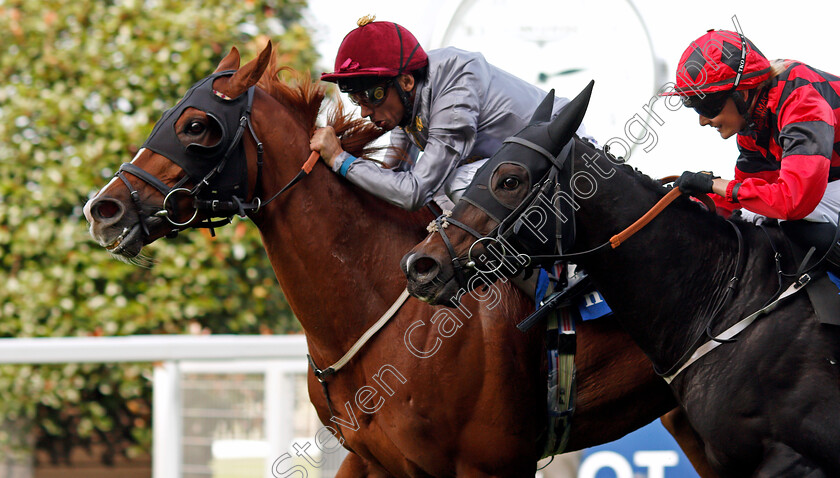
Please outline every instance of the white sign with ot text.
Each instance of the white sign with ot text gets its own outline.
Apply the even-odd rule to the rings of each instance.
[[[635,478],[633,467],[623,455],[610,451],[601,451],[588,456],[581,464],[578,474],[578,478],[597,478],[599,471],[607,469],[612,470],[616,478]],[[637,467],[645,469],[647,478],[666,478],[666,468],[677,466],[679,459],[678,454],[670,450],[662,450],[660,451],[639,451],[633,454],[633,464]]]
[[[578,469],[577,478],[699,478],[685,455],[658,420],[616,441],[584,450],[583,457]]]

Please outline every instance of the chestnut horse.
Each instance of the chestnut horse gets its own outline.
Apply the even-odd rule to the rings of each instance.
[[[235,47],[220,63],[215,73],[195,86],[178,105],[164,115],[140,152],[84,207],[93,237],[113,254],[125,258],[137,257],[144,245],[188,227],[206,225],[203,220],[245,212],[257,226],[280,285],[305,333],[312,363],[324,368],[340,359],[401,294],[406,284],[398,263],[401,256],[426,235],[429,212],[405,212],[354,187],[319,163],[290,190],[274,196],[297,175],[309,152],[309,141],[325,91],[304,77],[296,87],[280,81],[270,43],[257,58],[241,67]],[[386,324],[339,372],[323,377],[325,386],[309,373],[309,395],[321,420],[350,451],[337,476],[533,476],[546,437],[546,385],[543,336],[538,330],[524,335],[514,325],[533,307],[530,301],[508,283],[502,283],[463,297],[458,314],[440,315],[444,309],[409,298]],[[577,402],[567,451],[615,440],[671,410],[676,404],[664,383],[652,372],[649,361],[613,321],[599,320],[583,324],[578,331]],[[332,119],[346,150],[362,155],[361,147],[379,132],[339,115]]]
[[[797,272],[779,228],[760,228],[742,221],[727,221],[681,197],[630,239],[618,233],[649,211],[668,192],[664,187],[573,135],[584,114],[592,85],[549,122],[550,101],[539,108],[530,125],[507,142],[481,169],[448,220],[447,243],[435,234],[406,255],[404,265],[412,293],[436,302],[449,301],[447,290],[457,289],[456,277],[501,268],[497,261],[526,254],[536,261],[556,260],[555,226],[575,223],[574,231],[559,240],[563,259],[574,261],[588,272],[619,320],[669,383],[688,420],[705,444],[706,456],[719,474],[732,477],[754,476],[817,477],[840,476],[840,328],[819,323],[801,285],[824,271]],[[709,340],[716,336],[729,339],[745,318],[759,317],[732,340]],[[500,240],[507,244],[505,252],[494,255],[489,244]],[[467,271],[456,275],[453,265],[469,264]]]

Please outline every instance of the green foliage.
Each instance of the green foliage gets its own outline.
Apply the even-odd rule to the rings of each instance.
[[[270,38],[280,54],[280,63],[304,71],[312,66],[317,56],[300,16],[306,0],[255,0],[236,2],[221,0],[0,0],[0,263],[0,337],[115,335],[164,333],[175,334],[205,329],[215,333],[282,333],[299,330],[278,286],[254,226],[240,221],[219,230],[216,238],[193,230],[172,241],[160,241],[150,248],[158,264],[149,270],[115,261],[90,239],[81,208],[87,199],[108,181],[120,163],[129,161],[164,110],[174,104],[191,84],[210,73],[233,45],[240,49],[244,61],[253,58]],[[35,418],[37,443],[60,462],[74,446],[104,441],[113,444],[103,460],[109,461],[115,453],[132,453],[149,449],[150,364],[126,365],[0,366],[0,412],[8,422]]]

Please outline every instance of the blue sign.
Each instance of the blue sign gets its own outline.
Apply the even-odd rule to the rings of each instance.
[[[699,478],[685,455],[658,419],[650,424],[616,441],[584,450],[578,473],[578,478]]]

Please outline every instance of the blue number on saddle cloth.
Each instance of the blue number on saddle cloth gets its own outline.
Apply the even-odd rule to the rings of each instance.
[[[612,314],[612,310],[597,290],[593,290],[580,297],[578,305],[581,317],[583,321],[595,319]]]
[[[830,271],[829,270],[828,275],[831,281],[840,289],[840,277],[837,276]],[[837,293],[840,294],[840,292]]]
[[[579,310],[582,320],[590,320],[599,318],[611,314],[612,310],[597,290],[593,290],[581,296],[578,305]],[[535,293],[535,309],[539,310],[541,302],[545,297],[550,283],[550,277],[548,273],[545,269],[540,269],[538,275]],[[839,287],[840,282],[835,281]]]

